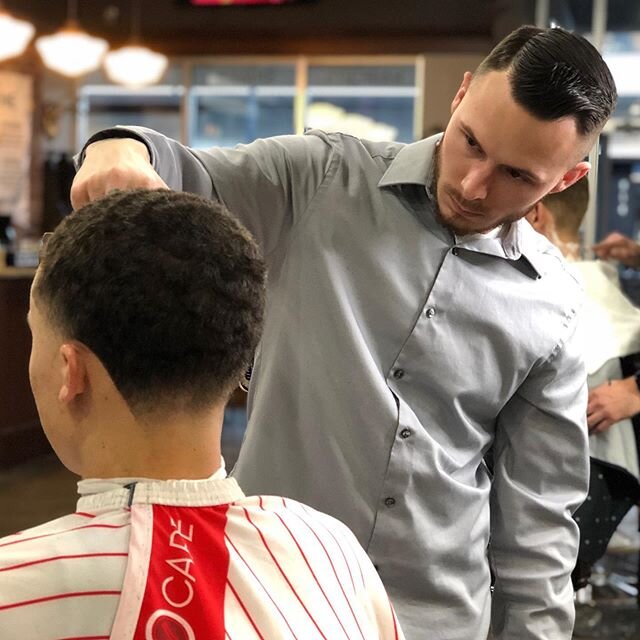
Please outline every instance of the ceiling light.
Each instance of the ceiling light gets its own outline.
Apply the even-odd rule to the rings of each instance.
[[[155,52],[150,49],[139,44],[140,4],[139,0],[133,2],[131,6],[131,40],[129,44],[109,53],[105,58],[104,63],[105,70],[108,76],[113,82],[130,87],[137,87],[157,83],[164,73],[168,65],[168,59],[165,55]]]
[[[32,37],[35,30],[33,25],[26,21],[15,18],[3,8],[1,1],[0,4],[0,61],[17,56],[23,53]]]
[[[113,82],[127,86],[136,87],[157,83],[160,79],[168,66],[168,57],[141,46],[132,44],[110,52],[105,58],[104,65],[107,75]]]
[[[50,69],[69,77],[77,77],[90,72],[98,68],[108,48],[108,43],[103,39],[94,37],[81,29],[76,21],[77,9],[77,0],[68,0],[68,20],[61,30],[52,35],[40,37],[36,41],[36,47],[43,60],[44,64]]]

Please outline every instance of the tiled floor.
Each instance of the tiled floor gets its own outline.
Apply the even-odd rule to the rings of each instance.
[[[51,455],[0,473],[0,536],[15,532],[73,511],[75,507],[77,477],[67,471],[55,457]],[[634,597],[606,584],[593,589],[594,600],[591,605],[578,605],[575,640],[640,640],[640,611]],[[223,454],[227,463],[227,468],[231,469],[236,459],[244,431],[243,416],[230,416],[223,433]],[[637,552],[606,556],[604,565],[607,572],[629,577],[634,576],[637,566]]]
[[[587,605],[578,605],[576,612],[576,624],[574,638],[582,640],[640,640],[640,609],[637,598],[634,594],[638,568],[637,528],[637,514],[628,514],[632,516],[626,524],[637,543],[627,548],[608,551],[604,558],[598,562],[592,576],[592,601]]]
[[[576,614],[576,626],[574,636],[574,640],[638,640],[640,636],[640,609],[631,601],[608,606],[601,603],[588,608],[578,606]]]

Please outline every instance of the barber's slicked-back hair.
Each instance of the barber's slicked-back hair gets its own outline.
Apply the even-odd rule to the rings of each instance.
[[[250,362],[260,336],[263,317],[265,270],[258,248],[247,230],[218,203],[193,195],[164,190],[139,190],[113,193],[80,209],[61,223],[45,247],[34,286],[33,297],[49,320],[65,337],[83,342],[101,361],[135,415],[166,409],[200,410],[226,398]]]
[[[589,203],[589,187],[588,176],[585,176],[571,186],[564,190],[556,193],[549,194],[543,198],[542,203],[549,209],[554,219],[557,230],[565,235],[578,238],[579,230],[587,210]]]
[[[508,71],[513,99],[531,114],[542,120],[550,121],[573,116],[579,135],[588,136],[599,132],[615,108],[617,97],[616,87],[610,71],[598,51],[584,38],[561,28],[549,28],[545,29],[529,26],[523,26],[514,31],[498,44],[476,70],[476,76],[492,71]]]

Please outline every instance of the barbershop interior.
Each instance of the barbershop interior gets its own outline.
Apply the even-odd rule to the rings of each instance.
[[[30,382],[31,331],[27,322],[31,287],[43,250],[43,238],[75,212],[70,193],[85,144],[100,132],[124,125],[151,129],[194,149],[229,148],[276,136],[301,135],[310,130],[336,132],[375,144],[410,145],[446,130],[465,72],[474,72],[495,46],[521,25],[565,29],[586,39],[601,54],[615,81],[618,101],[584,160],[590,162],[578,223],[571,238],[559,226],[547,235],[540,216],[526,219],[542,234],[587,278],[584,328],[589,389],[625,379],[640,387],[640,248],[636,262],[594,250],[605,238],[623,236],[635,247],[640,239],[640,0],[113,0],[0,0],[0,638],[12,638],[1,615],[9,596],[3,586],[3,538],[76,511],[78,476],[61,463],[44,433]],[[571,589],[575,618],[568,633],[531,623],[529,634],[494,630],[488,637],[513,638],[620,640],[640,639],[640,408],[605,427],[589,425],[589,487],[585,502],[573,515],[580,542],[570,584],[554,588]],[[232,471],[243,445],[247,423],[247,388],[252,382],[250,369],[225,406],[221,449],[227,470]],[[405,638],[482,639],[470,631],[431,630],[425,621],[422,634],[405,630]],[[411,384],[410,363],[408,377],[400,367],[392,371],[392,385]],[[384,496],[385,519],[398,508],[397,497]],[[375,567],[384,566],[379,545],[371,557]],[[397,438],[412,441],[412,430],[405,427]],[[305,439],[291,438],[292,457]],[[614,363],[616,374],[603,372],[602,363]],[[270,371],[265,355],[260,365],[262,377]],[[427,308],[426,317],[438,319],[437,308]],[[346,465],[337,439],[332,448]],[[431,607],[428,595],[415,611]],[[501,570],[493,575],[497,596]],[[360,444],[360,456],[368,457],[368,446]],[[474,384],[487,373],[473,371]],[[62,638],[35,633],[27,638]],[[314,287],[313,283],[298,282],[295,288]],[[464,361],[455,367],[470,374]],[[402,416],[404,400],[396,400]]]

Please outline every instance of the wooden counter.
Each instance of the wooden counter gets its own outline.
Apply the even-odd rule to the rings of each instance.
[[[35,274],[36,269],[32,268],[6,267],[0,267],[0,280],[20,280],[29,279],[29,284]]]

